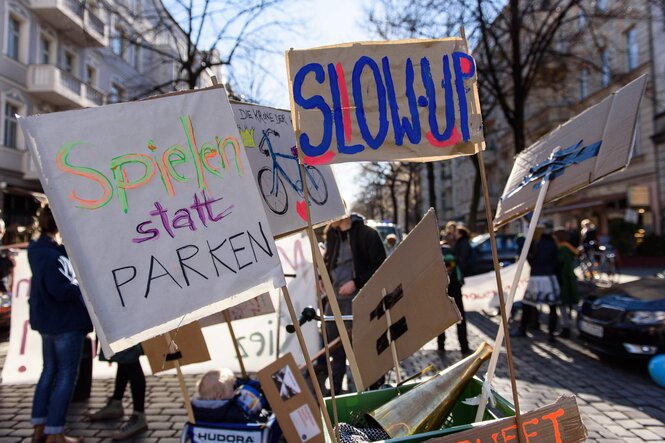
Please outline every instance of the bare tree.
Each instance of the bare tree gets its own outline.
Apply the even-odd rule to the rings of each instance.
[[[252,70],[248,71],[253,76],[262,69],[265,76],[265,68],[260,68],[261,60],[276,52],[277,29],[281,29],[281,34],[290,27],[283,9],[285,5],[297,0],[175,0],[168,3],[168,9],[158,0],[145,0],[141,9],[136,8],[136,2],[122,0],[106,1],[105,6],[109,13],[115,16],[116,28],[111,30],[114,51],[133,46],[150,53],[150,63],[155,69],[159,66],[171,67],[167,75],[152,84],[150,88],[139,92],[138,96],[184,88],[191,89],[199,85],[202,76],[210,69],[217,73],[224,71],[237,95],[242,95],[242,89],[248,88],[252,94],[256,93],[256,83],[237,81],[238,76],[229,75],[228,71],[241,61],[251,60]]]

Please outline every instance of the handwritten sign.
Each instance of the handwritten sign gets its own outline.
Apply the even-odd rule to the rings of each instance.
[[[598,103],[549,133],[516,157],[514,165],[501,198],[498,204],[494,225],[498,227],[532,210],[535,206],[542,178],[550,176],[550,184],[545,197],[545,202],[553,201],[568,195],[628,166],[631,158],[635,141],[636,127],[640,104],[646,86],[647,76],[643,75]],[[555,148],[559,148],[558,152],[554,153]]]
[[[368,386],[374,383],[394,365],[389,345],[394,341],[397,352],[397,356],[400,361],[410,356],[426,343],[443,332],[450,326],[461,320],[461,315],[452,299],[447,296],[448,277],[439,243],[438,225],[432,209],[386,260],[353,300],[353,345],[362,379],[362,386]]]
[[[244,103],[233,102],[232,107],[241,137],[273,233],[278,237],[307,227],[307,208],[304,198],[306,181],[313,225],[324,223],[344,216],[345,210],[332,170],[329,166],[320,165],[316,166],[306,165],[303,178],[298,162],[295,137],[289,111]]]
[[[465,40],[460,37],[437,40],[410,40],[387,42],[353,43],[303,50],[289,50],[286,55],[290,79],[292,110],[298,145],[306,162],[313,165],[357,161],[389,161],[394,160],[427,161],[477,153],[484,140],[476,80],[476,65],[472,57],[467,53]]]
[[[554,403],[523,414],[520,421],[521,425],[519,430],[514,417],[474,425],[473,429],[438,438],[430,439],[430,443],[475,443],[486,442],[505,443],[511,441],[517,441],[537,443],[574,443],[586,441],[588,434],[581,418],[575,397],[571,396],[562,396]]]
[[[468,277],[464,277],[464,284],[462,287],[462,293],[464,301],[464,306],[466,311],[481,311],[491,308],[499,308],[499,302],[495,272],[491,271],[485,273]],[[514,263],[501,268],[501,280],[503,283],[503,288],[505,295],[510,292],[512,284],[518,265]],[[514,301],[522,300],[529,279],[530,271],[529,264],[525,262],[522,277],[519,281],[517,291],[514,297]]]
[[[29,117],[19,120],[40,172],[40,178],[80,281],[87,307],[107,355],[210,314],[230,307],[285,284],[272,233],[261,204],[226,94],[222,87],[163,97],[147,101]]]

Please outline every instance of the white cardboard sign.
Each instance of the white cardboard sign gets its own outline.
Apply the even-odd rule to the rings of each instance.
[[[153,100],[35,116],[19,120],[38,167],[41,181],[80,281],[87,307],[106,353],[110,355],[141,341],[242,302],[285,284],[272,233],[261,204],[226,94],[221,88],[165,96]]]
[[[307,183],[312,221],[314,225],[324,223],[344,216],[345,210],[331,167],[323,165],[305,167],[306,180],[303,180],[297,157],[296,142],[292,124],[290,111],[277,109],[245,103],[233,102],[232,106],[242,141],[268,217],[273,234],[278,237],[307,227],[307,212],[304,197],[304,181]]]
[[[542,178],[550,172],[552,177],[544,202],[552,201],[561,198],[627,166],[631,159],[640,104],[646,86],[647,76],[643,75],[551,132],[517,156],[510,176],[498,205],[494,226],[498,227],[532,210],[535,206]],[[556,147],[558,152],[551,158]]]

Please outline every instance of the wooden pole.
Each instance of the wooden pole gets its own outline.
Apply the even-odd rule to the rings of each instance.
[[[243,378],[248,378],[247,372],[245,368],[243,360],[241,351],[232,325],[232,321],[227,309],[222,312],[227,325],[236,354],[239,364],[240,368]]]
[[[281,297],[278,297],[277,302],[277,308],[276,306],[277,313],[276,336],[276,344],[275,351],[276,359],[279,359],[280,355],[280,348],[281,330],[280,332],[281,326]]]
[[[322,317],[321,326],[321,331],[323,339],[326,362],[326,368],[330,385],[330,395],[333,414],[333,420],[335,432],[335,437],[336,441],[340,441],[339,432],[339,425],[336,398],[336,394],[333,381],[333,374],[330,356],[330,344],[328,339],[326,324]],[[317,291],[320,315],[324,316],[323,298],[321,295],[320,291]],[[313,380],[313,382],[318,384],[318,380]],[[337,336],[336,340],[340,338]]]
[[[392,319],[391,321],[390,311],[385,305],[385,298],[387,294],[386,289],[382,287],[382,294],[386,317],[387,325],[387,338],[390,345],[393,362],[395,367],[396,373],[397,385],[401,384],[401,375],[400,364],[397,353],[396,345],[392,338],[390,329],[392,325]]]
[[[335,434],[331,423],[329,414],[324,402],[322,393],[320,387],[316,381],[316,376],[302,332],[297,315],[293,306],[289,293],[288,288],[285,286],[281,288],[296,333],[307,368],[322,414],[325,426],[328,431],[331,438],[334,438]]]
[[[542,180],[540,189],[526,237],[517,264],[517,268],[505,306],[507,312],[511,311],[515,295],[521,276],[524,264],[526,262],[528,253],[532,242],[535,231],[549,186],[549,175]],[[493,379],[504,336],[506,335],[506,343],[509,344],[509,334],[506,334],[507,327],[501,324],[497,332],[494,344],[494,350],[489,363],[485,378],[485,382],[491,384]],[[481,421],[488,399],[484,391],[482,391],[478,409],[476,415],[476,421]],[[557,148],[554,152],[558,151]]]
[[[195,424],[195,420],[188,390],[180,367],[179,360],[173,360],[179,382],[180,389],[183,396],[184,401],[188,416],[189,423]],[[175,343],[171,338],[170,332],[166,332],[164,335],[168,348],[168,353],[174,353],[177,351],[177,347]]]

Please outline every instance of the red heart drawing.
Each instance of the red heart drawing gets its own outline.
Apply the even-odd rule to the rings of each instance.
[[[296,210],[299,216],[306,222],[308,221],[307,212],[307,208],[306,203],[303,199],[302,201],[298,201],[296,204]]]

